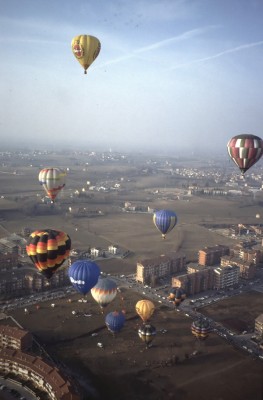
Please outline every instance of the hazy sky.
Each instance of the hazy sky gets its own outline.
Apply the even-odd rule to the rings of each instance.
[[[32,147],[48,146],[99,146],[116,150],[123,148],[178,153],[186,149],[193,151],[203,148],[225,152],[227,140],[239,133],[251,133],[263,137],[263,23],[263,0],[77,0],[0,0],[1,96],[0,113],[1,143],[32,143]],[[86,74],[71,52],[71,40],[77,34],[89,34],[97,37],[101,42],[101,52]]]

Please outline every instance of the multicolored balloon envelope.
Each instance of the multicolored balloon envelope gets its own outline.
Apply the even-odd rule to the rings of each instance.
[[[66,233],[52,229],[36,230],[29,236],[26,248],[27,253],[31,260],[34,264],[40,273],[44,275],[46,278],[50,279],[55,271],[57,270],[70,255],[71,243],[71,239]]]
[[[261,157],[263,153],[263,142],[261,138],[257,136],[249,134],[242,134],[233,137],[229,141],[227,145],[228,153],[230,157],[233,161],[239,168],[243,174],[258,161]]]
[[[124,326],[125,320],[125,316],[123,312],[121,311],[115,311],[107,314],[105,320],[106,325],[110,332],[114,333],[114,334],[119,332],[122,328]]]
[[[91,289],[91,294],[95,301],[99,304],[101,308],[105,307],[110,303],[113,301],[117,294],[117,286],[116,282],[109,278],[103,278],[99,277],[97,284]]]
[[[42,185],[48,196],[51,200],[53,202],[58,194],[63,187],[64,189],[66,178],[66,173],[65,171],[61,169],[56,167],[51,167],[53,168],[45,168],[40,171],[39,176],[39,181],[41,185]]]
[[[135,308],[137,313],[143,321],[144,322],[145,322],[150,319],[155,309],[155,307],[153,303],[149,300],[141,300],[136,303]]]
[[[78,35],[73,38],[71,44],[72,51],[75,57],[84,69],[84,73],[86,74],[89,67],[99,55],[101,47],[100,41],[95,37],[90,35]]]
[[[172,287],[169,294],[168,299],[173,301],[177,308],[178,306],[184,301],[186,297],[186,293],[184,289],[180,287]]]
[[[156,335],[156,329],[153,325],[149,324],[145,324],[138,329],[138,334],[141,340],[146,343],[147,348],[154,339]]]
[[[200,340],[204,340],[208,337],[210,332],[211,332],[211,327],[209,321],[201,318],[193,322],[191,326],[191,331],[194,336],[198,339]]]
[[[156,227],[162,234],[163,239],[165,239],[166,234],[172,230],[175,226],[177,223],[177,216],[174,211],[166,210],[159,210],[154,213],[153,217],[153,221]]]
[[[100,269],[98,265],[94,262],[87,260],[77,260],[69,267],[68,274],[71,282],[74,288],[81,293],[85,295],[97,284],[100,274]]]

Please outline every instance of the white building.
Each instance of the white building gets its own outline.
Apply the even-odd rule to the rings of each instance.
[[[110,245],[108,248],[109,253],[114,254],[118,254],[119,252],[119,247],[116,245]]]
[[[214,269],[214,288],[217,289],[222,289],[227,287],[231,287],[239,282],[240,270],[238,266],[228,266],[226,267],[219,267]]]

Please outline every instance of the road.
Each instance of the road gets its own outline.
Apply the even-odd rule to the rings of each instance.
[[[208,320],[213,331],[224,339],[230,344],[239,349],[263,361],[263,352],[251,338],[253,334],[237,335],[232,332],[212,319],[204,316],[200,310],[211,303],[216,301],[220,301],[228,297],[238,295],[242,292],[251,291],[252,285],[247,286],[241,290],[237,289],[225,292],[212,291],[204,292],[201,297],[197,300],[193,298],[184,300],[177,308],[173,303],[167,299],[167,292],[169,287],[168,283],[156,288],[152,288],[146,285],[136,282],[134,275],[122,276],[111,275],[109,274],[111,278],[115,280],[118,286],[124,286],[140,293],[143,297],[147,297],[152,300],[157,301],[178,312],[193,320],[200,318]],[[6,314],[10,310],[17,308],[26,308],[31,305],[46,301],[53,301],[58,298],[62,298],[77,292],[71,285],[63,288],[53,290],[48,292],[40,293],[10,301],[6,304],[0,304],[0,310]],[[259,282],[257,285],[254,281],[253,286],[253,290],[263,290],[263,285]],[[196,301],[192,305],[191,301]]]

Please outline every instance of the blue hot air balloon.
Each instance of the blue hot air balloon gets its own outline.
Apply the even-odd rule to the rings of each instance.
[[[125,317],[123,312],[121,311],[115,311],[107,314],[105,320],[106,325],[109,330],[110,331],[114,334],[119,332],[122,328],[125,322]]]
[[[159,210],[154,213],[153,217],[153,221],[156,227],[162,234],[163,239],[165,239],[165,235],[172,230],[175,226],[177,222],[177,216],[174,211],[166,210]]]
[[[96,263],[88,260],[78,260],[72,264],[69,268],[68,273],[70,280],[74,288],[81,293],[85,295],[97,284],[100,273],[100,269]]]

